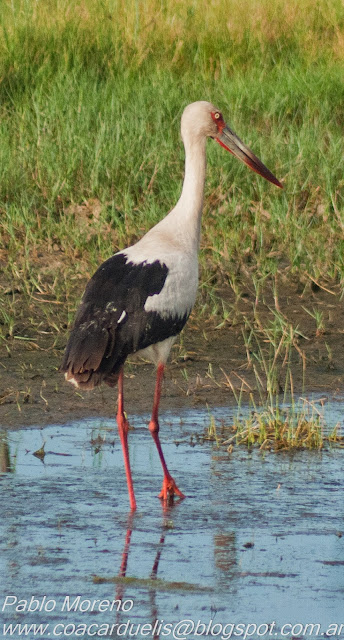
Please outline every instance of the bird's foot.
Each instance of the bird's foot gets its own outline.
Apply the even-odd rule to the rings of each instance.
[[[171,476],[164,476],[163,482],[162,489],[158,497],[164,501],[173,500],[174,496],[176,495],[182,499],[186,497],[179,489],[176,484],[174,480]]]

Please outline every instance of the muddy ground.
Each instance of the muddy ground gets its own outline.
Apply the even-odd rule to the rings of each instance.
[[[277,304],[271,293],[264,296],[265,302],[255,307],[254,292],[248,287],[230,319],[219,329],[211,317],[203,320],[190,319],[179,343],[175,345],[165,379],[161,410],[207,404],[211,407],[236,402],[230,385],[237,389],[244,388],[244,397],[258,388],[252,365],[255,360],[253,345],[248,357],[243,334],[246,318],[254,325],[262,346],[268,355],[270,346],[257,325],[253,310],[258,311],[261,326],[267,326],[272,320],[276,304],[279,312],[299,333],[291,352],[290,363],[295,392],[303,390],[341,396],[344,388],[344,308],[339,287],[329,284],[322,286],[309,282],[307,286],[292,284],[280,286]],[[51,423],[61,423],[90,416],[114,416],[116,403],[116,391],[104,386],[91,392],[81,392],[65,382],[58,370],[67,338],[63,333],[58,335],[52,330],[44,334],[30,335],[25,341],[14,338],[0,348],[0,426],[18,427]],[[151,408],[154,386],[154,368],[148,363],[130,360],[125,369],[126,413],[148,412]],[[282,358],[278,363],[281,389],[284,386],[287,370]],[[321,323],[309,314],[315,309],[321,313]],[[224,295],[233,295],[227,291]]]

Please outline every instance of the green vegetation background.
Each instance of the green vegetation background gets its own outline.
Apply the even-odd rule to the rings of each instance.
[[[284,193],[263,180],[209,141],[208,164],[202,246],[203,287],[197,312],[212,300],[218,284],[228,283],[237,292],[242,273],[257,281],[281,269],[297,278],[344,279],[343,150],[344,104],[344,4],[339,0],[175,0],[2,0],[0,7],[0,205],[1,229],[0,262],[0,335],[5,339],[20,327],[45,323],[59,330],[70,321],[85,281],[103,259],[136,239],[173,207],[180,193],[184,158],[179,131],[180,116],[187,103],[204,98],[220,107],[231,126],[284,184]]]

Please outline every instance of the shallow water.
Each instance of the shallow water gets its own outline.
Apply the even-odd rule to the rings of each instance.
[[[131,420],[135,428],[130,433],[130,451],[138,511],[130,518],[121,450],[114,421],[92,420],[7,433],[3,449],[8,443],[10,459],[2,455],[3,470],[10,463],[10,470],[0,475],[2,495],[0,531],[0,613],[4,623],[46,623],[51,626],[34,637],[97,637],[94,632],[102,625],[126,624],[130,619],[132,637],[189,637],[230,637],[231,624],[252,624],[249,628],[237,628],[235,637],[317,637],[300,629],[303,623],[320,623],[322,635],[330,625],[344,623],[344,554],[343,451],[265,454],[236,447],[231,455],[209,443],[200,444],[191,434],[200,434],[209,423],[207,410],[165,414],[161,420],[161,438],[169,469],[188,498],[164,509],[157,496],[161,488],[162,474],[155,447],[146,427],[147,417],[138,416]],[[127,611],[90,611],[92,601],[121,599]],[[79,607],[72,611],[62,610],[66,595],[72,601],[80,595]],[[130,637],[130,627],[112,627],[112,637]],[[199,627],[174,627],[171,631],[162,624],[182,622],[187,618]],[[218,421],[229,418],[229,409],[212,412]],[[43,461],[32,455],[44,442],[46,454]],[[341,421],[341,408],[339,404],[334,411],[333,421]],[[139,623],[155,626],[155,632],[137,628]],[[32,595],[39,601],[30,605],[36,611],[27,611]],[[332,637],[344,638],[344,628]],[[82,633],[80,624],[93,625]],[[18,627],[12,638],[20,637]],[[264,626],[273,623],[268,632]]]

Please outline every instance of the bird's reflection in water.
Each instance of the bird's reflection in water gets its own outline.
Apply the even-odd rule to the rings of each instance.
[[[0,431],[0,473],[6,473],[12,471],[10,459],[10,453],[9,448],[7,431]]]
[[[165,540],[166,533],[164,531],[161,535],[159,542],[158,547],[151,574],[150,576],[152,580],[156,580],[160,558]],[[156,590],[153,586],[149,592],[149,596],[151,612],[151,617],[153,628],[159,618],[158,613],[158,609],[156,601]],[[153,636],[153,640],[158,640],[159,636],[159,633],[155,633]]]
[[[172,512],[182,500],[173,502],[173,498],[162,503],[163,509],[162,531],[158,542],[155,556],[151,572],[149,576],[149,590],[150,613],[152,629],[157,629],[157,633],[152,636],[153,640],[158,640],[160,636],[158,629],[159,625],[158,623],[159,619],[158,608],[156,601],[157,588],[154,587],[154,582],[158,577],[159,564],[168,531],[173,528]],[[121,563],[118,575],[121,578],[126,578],[130,548],[133,532],[135,533],[135,528],[134,524],[135,516],[135,512],[130,512],[127,522],[127,527],[122,555]],[[124,602],[125,591],[128,586],[122,581],[117,584],[115,599]],[[122,612],[118,609],[117,613],[116,622],[119,623]]]
[[[224,532],[217,531],[214,535],[214,555],[217,584],[223,587],[229,587],[234,579],[237,568],[238,560],[237,560],[236,537],[234,532]]]

